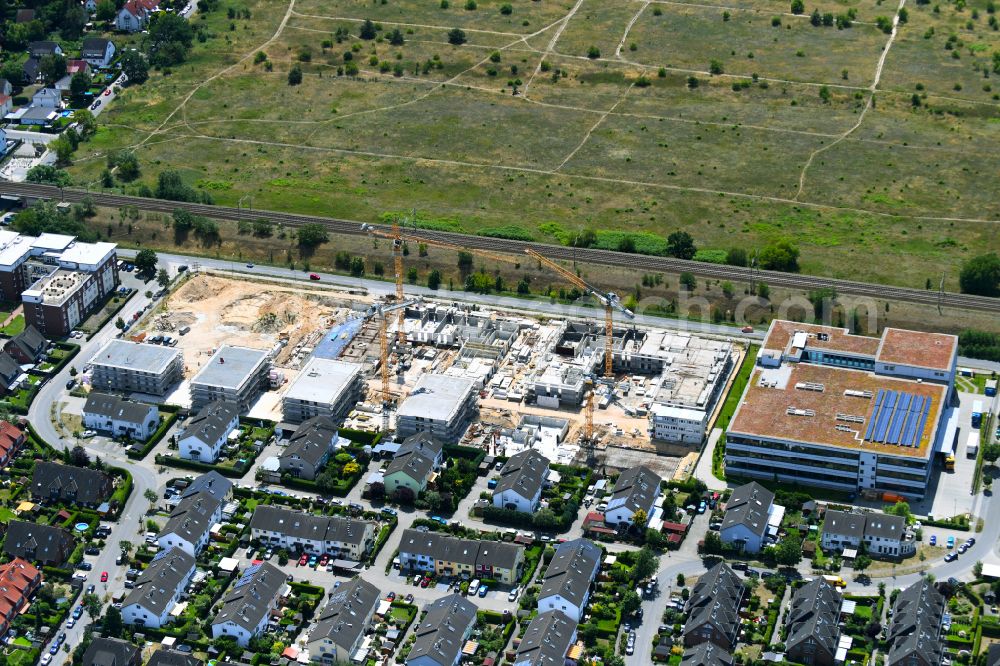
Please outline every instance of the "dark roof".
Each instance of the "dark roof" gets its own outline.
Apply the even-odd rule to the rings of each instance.
[[[172,512],[168,521],[158,535],[158,538],[171,534],[175,534],[190,543],[195,544],[211,529],[213,520],[216,512],[219,508],[221,500],[207,493],[197,493],[182,498]]]
[[[332,444],[336,439],[338,430],[336,423],[327,416],[316,416],[302,423],[291,437],[288,445],[282,453],[281,458],[297,457],[313,466],[318,466],[325,456],[330,452]]]
[[[33,57],[29,57],[24,63],[22,67],[24,73],[29,83],[30,83],[36,80],[38,76],[40,68],[40,59]]]
[[[833,659],[837,651],[839,636],[839,621],[841,602],[840,594],[824,578],[817,578],[802,587],[795,593],[787,616],[788,632],[786,643],[787,650],[792,651],[800,646],[811,645],[813,650],[822,649]]]
[[[649,511],[659,490],[661,479],[657,474],[647,467],[640,465],[626,470],[620,475],[614,486],[611,500],[608,502],[609,506],[616,500],[625,499],[624,505],[633,512],[640,510]]]
[[[450,666],[457,662],[462,650],[465,633],[476,621],[477,607],[458,594],[453,593],[438,600],[427,606],[427,613],[414,631],[415,639],[407,659],[407,664],[421,657],[430,659],[443,666]]]
[[[535,497],[544,484],[550,461],[544,456],[533,449],[527,449],[512,456],[503,467],[500,473],[500,478],[494,491],[494,494],[510,490],[529,500]]]
[[[427,478],[433,468],[435,460],[443,452],[443,443],[426,433],[418,433],[405,439],[384,472],[385,477],[398,472],[404,472],[413,479],[422,481]]]
[[[17,346],[27,358],[36,359],[46,348],[48,343],[45,337],[32,325],[28,325],[23,331],[11,339],[7,344]]]
[[[888,666],[920,660],[924,663],[936,665],[942,663],[943,655],[943,646],[940,638],[943,615],[945,611],[945,599],[929,580],[923,579],[900,591],[893,606],[893,616],[886,640],[891,646],[888,652]]]
[[[140,648],[122,639],[113,638],[95,637],[83,656],[82,666],[126,666],[134,661],[138,663],[140,659]]]
[[[28,51],[33,58],[56,53],[56,49],[59,45],[53,41],[38,41],[29,43]]]
[[[194,571],[195,559],[180,548],[175,547],[157,553],[136,581],[136,585],[123,602],[123,606],[137,604],[158,616],[167,610],[167,605],[182,582],[188,579]]]
[[[83,410],[85,414],[90,413],[117,420],[121,420],[130,423],[144,423],[152,406],[124,399],[118,396],[92,390],[88,397]]]
[[[226,478],[216,471],[212,470],[196,478],[182,493],[182,499],[197,494],[203,493],[219,499],[220,501],[229,496],[233,487],[233,482]]]
[[[726,510],[721,529],[723,530],[740,525],[744,526],[754,534],[762,537],[766,531],[769,512],[774,500],[774,494],[756,482],[751,482],[735,489],[730,499],[726,504]]]
[[[204,662],[188,654],[174,650],[163,648],[159,648],[151,657],[145,666],[201,666]]]
[[[286,582],[284,573],[267,561],[249,566],[242,576],[226,595],[221,609],[213,620],[213,625],[222,624],[229,621],[251,632],[255,631],[262,620],[266,617]]]
[[[877,513],[871,513],[866,516],[864,531],[864,536],[866,539],[873,538],[878,538],[901,541],[903,539],[906,525],[906,519],[901,516]]]
[[[212,444],[229,435],[231,431],[230,426],[235,419],[238,426],[239,406],[235,403],[220,400],[216,400],[205,405],[197,414],[186,422],[183,429],[177,434],[177,441],[192,436],[207,444]]]
[[[36,463],[32,478],[32,493],[42,497],[49,497],[56,493],[60,499],[85,504],[99,504],[107,498],[110,487],[110,477],[102,471],[52,462],[43,461]]]
[[[107,44],[111,43],[110,40],[99,38],[87,38],[83,40],[81,51],[82,58],[101,58],[105,55]]]
[[[859,539],[863,538],[865,526],[865,516],[833,509],[826,511],[823,532],[840,536],[845,536]]]
[[[337,516],[322,516],[269,505],[257,505],[250,522],[251,529],[258,529],[280,533],[293,538],[323,541],[335,541],[357,545],[364,541],[366,529],[371,523],[367,521]]]
[[[318,615],[316,626],[310,634],[310,642],[329,639],[346,651],[350,651],[364,632],[371,616],[381,597],[381,593],[378,588],[360,578],[354,578],[332,591],[327,605]]]
[[[519,645],[514,662],[520,666],[527,664],[531,666],[565,666],[566,656],[575,635],[577,623],[560,611],[547,611],[536,616],[529,624]]]
[[[738,613],[744,590],[742,582],[737,575],[727,564],[720,562],[699,578],[692,590],[687,606],[689,614],[683,630],[684,636],[707,624],[714,626],[718,631],[729,638],[731,643],[735,642],[739,627],[739,618]]]
[[[733,666],[734,660],[731,654],[723,648],[709,641],[687,649],[684,651],[680,666]]]
[[[24,557],[25,559],[46,562],[61,562],[65,554],[68,555],[75,543],[73,536],[66,529],[24,521],[13,520],[9,522],[6,537],[4,541],[4,550],[7,554]]]
[[[559,544],[545,573],[541,590],[537,596],[540,600],[550,596],[558,595],[566,599],[578,607],[582,605],[601,560],[602,552],[598,546],[586,539],[579,538]]]
[[[22,373],[20,366],[10,355],[4,352],[0,354],[0,380],[2,380],[3,386],[5,388],[13,384]]]
[[[992,643],[989,648],[984,666],[1000,666],[1000,643]]]
[[[405,529],[402,535],[399,548],[399,552],[429,556],[439,560],[469,565],[488,566],[505,569],[514,569],[522,547],[510,543],[457,538],[446,534],[433,532],[424,532],[414,529]]]

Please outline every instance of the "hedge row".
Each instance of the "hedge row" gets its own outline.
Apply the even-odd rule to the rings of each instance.
[[[129,458],[137,460],[142,460],[162,439],[167,430],[172,426],[177,419],[177,415],[176,411],[165,410],[161,409],[161,411],[166,411],[167,415],[160,424],[151,436],[139,450],[132,449],[127,454]]]
[[[199,462],[181,458],[177,456],[170,456],[157,454],[154,460],[157,464],[168,465],[179,468],[202,472],[215,471],[224,476],[231,478],[240,478],[245,474],[245,470],[241,471],[231,467]]]

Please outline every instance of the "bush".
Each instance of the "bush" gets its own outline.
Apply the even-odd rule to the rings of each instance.
[[[448,40],[450,44],[455,45],[460,45],[466,43],[467,39],[466,34],[462,30],[458,28],[454,28],[448,32]]]

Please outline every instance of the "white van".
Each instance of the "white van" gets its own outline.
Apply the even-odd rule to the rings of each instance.
[[[468,590],[468,596],[474,596],[477,594],[480,584],[480,579],[474,579],[470,584]]]

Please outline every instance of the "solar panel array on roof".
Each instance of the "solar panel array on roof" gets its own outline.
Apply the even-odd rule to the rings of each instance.
[[[238,588],[248,583],[262,566],[262,563],[258,563],[250,566],[245,570],[239,581],[235,584],[234,589]]]
[[[903,392],[879,389],[865,435],[865,439],[870,441],[912,447],[918,446],[920,438],[929,415],[931,399]]]

